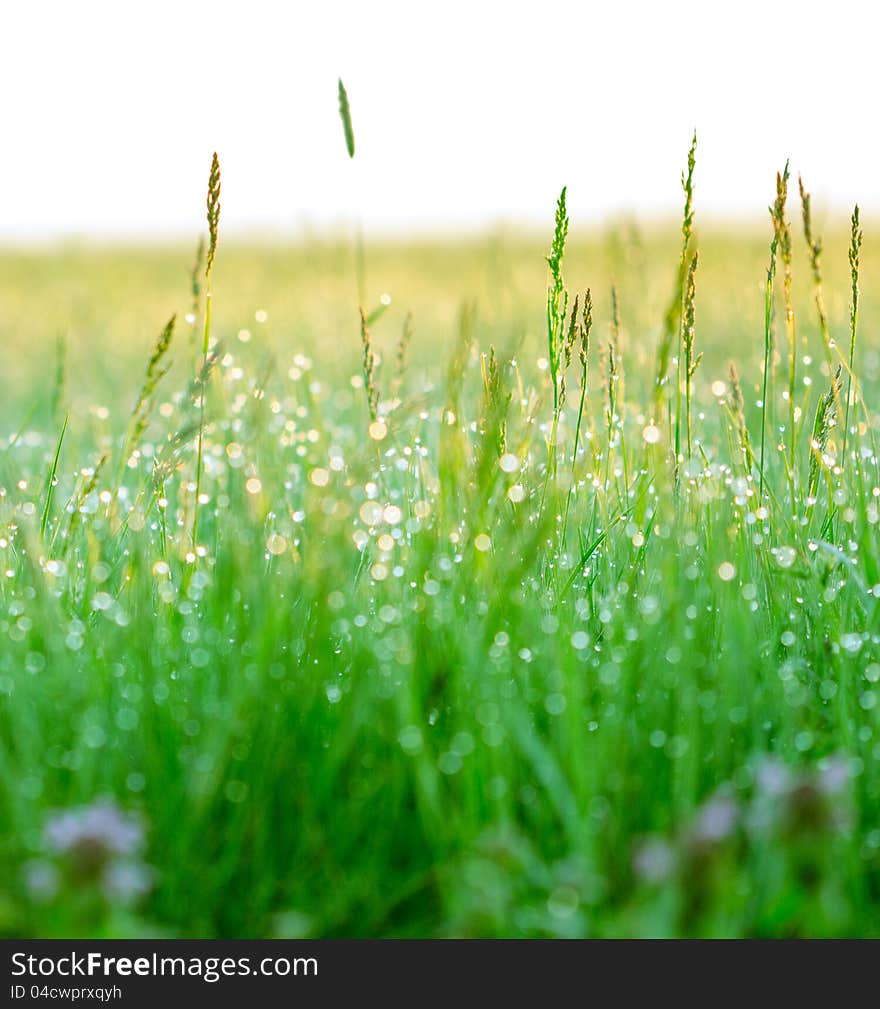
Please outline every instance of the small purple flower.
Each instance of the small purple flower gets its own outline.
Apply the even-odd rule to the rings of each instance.
[[[44,838],[47,849],[55,854],[68,857],[82,872],[94,872],[114,858],[134,855],[142,848],[144,841],[143,829],[137,818],[120,810],[112,801],[102,800],[93,804],[55,813],[47,822],[44,832]]]
[[[818,774],[818,787],[826,795],[832,796],[841,795],[852,775],[851,761],[841,754],[835,754],[821,764]]]
[[[636,851],[633,860],[633,868],[636,875],[649,884],[659,884],[670,878],[675,869],[676,858],[673,847],[661,838],[650,838],[641,844]]]
[[[48,903],[53,900],[57,893],[59,886],[59,875],[57,869],[52,863],[42,859],[32,859],[23,865],[23,873],[25,886],[32,900],[38,903]]]
[[[793,777],[789,768],[780,761],[773,758],[768,758],[761,763],[756,774],[756,782],[759,791],[768,797],[775,798],[785,795],[790,791],[794,783]]]
[[[733,799],[725,796],[717,795],[708,800],[699,810],[696,817],[689,830],[689,840],[698,846],[711,846],[721,843],[731,836],[736,828],[739,816],[739,807]]]
[[[150,867],[139,861],[114,861],[107,866],[102,874],[101,885],[103,893],[108,902],[125,905],[134,904],[148,893],[154,883],[154,872]]]

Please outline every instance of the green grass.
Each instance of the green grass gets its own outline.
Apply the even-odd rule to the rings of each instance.
[[[627,221],[600,235],[564,235],[559,224],[548,278],[549,236],[506,234],[454,243],[370,244],[363,317],[353,299],[355,258],[347,243],[312,241],[296,247],[218,245],[211,281],[215,351],[205,345],[204,290],[193,318],[192,249],[67,248],[0,253],[0,338],[7,349],[0,404],[0,862],[0,929],[5,935],[346,936],[373,935],[880,935],[880,559],[876,397],[880,391],[880,287],[872,228],[866,225],[852,366],[850,235],[834,226],[818,257],[793,233],[790,282],[765,285],[772,227],[678,235],[674,224],[641,232]],[[139,845],[100,804],[78,834],[57,814],[106,799],[135,818]],[[845,363],[839,389],[832,389],[825,326]],[[112,887],[108,874],[127,863],[140,884]],[[840,410],[851,383],[845,455]],[[590,288],[592,329],[581,314]]]

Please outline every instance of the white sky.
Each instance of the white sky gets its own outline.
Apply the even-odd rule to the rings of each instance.
[[[501,220],[548,224],[560,186],[567,183],[573,224],[589,224],[621,209],[644,215],[680,209],[679,177],[693,126],[698,128],[697,207],[699,214],[762,215],[773,194],[773,174],[789,155],[821,206],[844,213],[856,199],[869,211],[880,210],[876,50],[880,18],[869,0],[815,3],[731,2],[492,2],[363,0],[359,3],[127,0],[8,0],[0,20],[0,84],[3,142],[0,157],[0,240],[78,235],[194,234],[203,228],[206,179],[212,150],[220,154],[223,181],[222,230],[327,228],[359,216],[376,230],[478,228]],[[358,150],[353,164],[348,161],[337,111],[336,77],[347,83]]]

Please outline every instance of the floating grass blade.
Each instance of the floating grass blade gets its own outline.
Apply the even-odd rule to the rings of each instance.
[[[338,79],[338,88],[339,111],[343,127],[345,141],[348,154],[350,158],[354,158],[355,150],[355,145],[350,106],[348,96],[342,80]]]

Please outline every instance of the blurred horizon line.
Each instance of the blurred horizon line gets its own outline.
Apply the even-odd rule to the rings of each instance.
[[[224,229],[221,215],[220,243],[240,246],[273,245],[345,244],[359,229],[366,241],[381,244],[444,244],[455,240],[469,242],[491,239],[530,241],[552,236],[552,214],[543,221],[531,216],[518,218],[503,217],[488,221],[413,224],[391,223],[374,225],[342,220],[321,224],[304,221],[292,226],[263,223],[246,225],[236,224]],[[66,229],[55,232],[0,232],[0,250],[43,249],[77,246],[179,246],[198,241],[206,229],[193,231],[182,227],[104,227],[91,230]],[[614,211],[582,223],[572,220],[569,234],[571,239],[605,237],[616,232],[631,231],[653,238],[669,229],[671,237],[680,232],[681,218],[673,212],[658,211],[645,213]],[[755,238],[764,232],[770,242],[772,231],[768,212],[744,214],[727,211],[698,211],[694,227],[696,233],[740,235]],[[850,211],[820,207],[814,214],[814,225],[821,234],[849,233]],[[871,221],[880,220],[880,211],[860,207],[862,224],[870,231]],[[791,213],[793,228],[799,224],[799,214]]]

